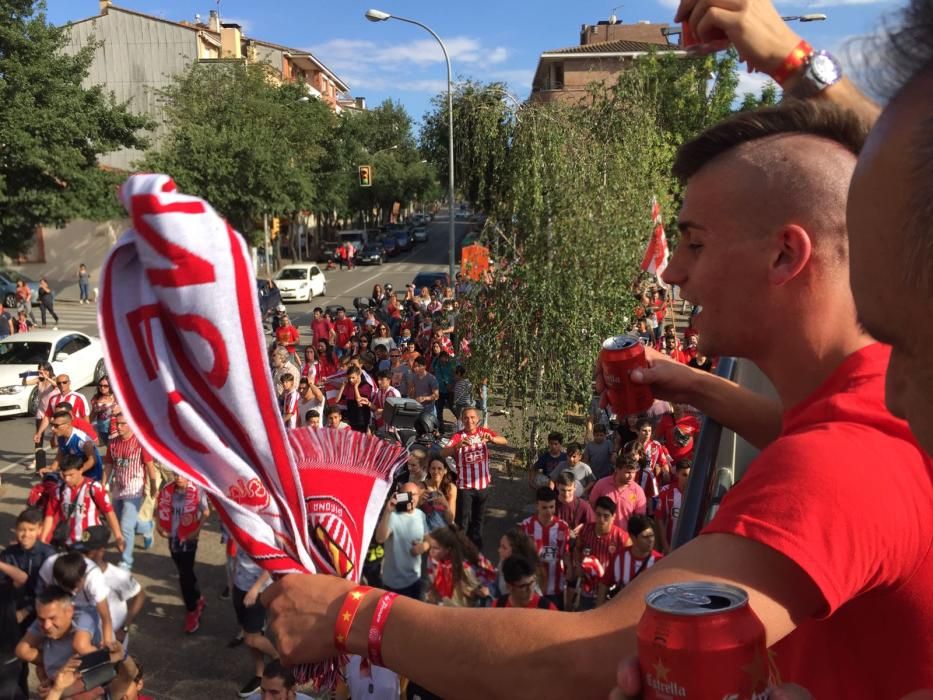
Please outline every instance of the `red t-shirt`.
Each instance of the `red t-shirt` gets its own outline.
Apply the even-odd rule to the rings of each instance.
[[[849,698],[898,699],[912,690],[933,687],[933,593],[933,485],[926,458],[914,440],[906,423],[891,416],[884,407],[884,376],[890,353],[889,347],[875,343],[849,356],[817,391],[785,414],[782,434],[755,459],[740,482],[725,496],[718,513],[703,533],[728,533],[750,538],[782,553],[800,567],[823,594],[824,608],[772,648],[783,680],[801,684],[817,698]]]
[[[700,426],[698,419],[694,416],[685,413],[676,423],[672,414],[665,414],[659,422],[657,431],[659,439],[663,443],[672,459],[677,460],[690,457],[693,451],[695,435],[699,432]]]
[[[352,319],[345,318],[343,319],[338,319],[333,323],[336,336],[335,345],[340,348],[343,348],[349,341],[355,331],[356,327]]]
[[[300,338],[300,334],[297,328],[292,324],[280,326],[275,332],[275,337],[278,344],[284,346],[289,353],[295,353],[297,344]]]
[[[324,341],[330,344],[330,333],[333,329],[333,325],[329,319],[323,317],[320,319],[311,319],[310,327],[313,337],[313,341],[316,345],[319,341]]]

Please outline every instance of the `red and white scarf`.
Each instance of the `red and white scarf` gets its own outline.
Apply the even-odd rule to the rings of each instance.
[[[180,541],[185,541],[198,531],[199,521],[198,508],[200,500],[200,491],[195,485],[189,483],[184,494],[185,498],[175,537]],[[158,498],[157,514],[159,526],[163,532],[172,534],[173,499],[176,488],[175,482],[170,482],[160,492]]]
[[[406,450],[352,431],[295,430],[285,435],[267,361],[254,275],[245,242],[204,200],[180,194],[169,176],[145,174],[131,176],[121,188],[120,198],[134,225],[123,235],[103,264],[98,317],[109,375],[133,431],[150,454],[206,491],[235,542],[258,564],[275,575],[296,572],[336,573],[358,581],[363,559],[395,470],[406,461]]]

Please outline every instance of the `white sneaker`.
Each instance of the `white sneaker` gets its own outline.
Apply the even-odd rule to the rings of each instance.
[[[57,326],[53,326],[52,330],[56,331],[59,330]]]

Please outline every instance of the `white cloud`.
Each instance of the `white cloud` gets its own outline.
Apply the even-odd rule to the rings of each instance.
[[[750,74],[746,71],[742,70],[739,74],[739,82],[736,91],[736,93],[739,98],[743,97],[745,93],[752,93],[757,96],[760,95],[762,88],[769,82],[773,82],[770,77],[764,74],[756,72]]]
[[[811,9],[842,6],[855,6],[862,5],[883,4],[892,2],[892,0],[812,0],[806,3],[807,10]],[[783,2],[778,4],[785,5],[793,5],[798,6],[802,3],[798,0],[791,2]]]
[[[677,9],[680,4],[680,0],[657,0],[658,4],[666,8],[673,9]]]

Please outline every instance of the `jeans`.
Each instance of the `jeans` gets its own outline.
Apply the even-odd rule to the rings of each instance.
[[[134,542],[137,531],[145,536],[152,536],[153,521],[143,522],[138,520],[138,512],[145,497],[141,495],[133,498],[115,499],[113,504],[115,513],[120,525],[121,532],[126,544],[124,551],[121,556],[122,562],[127,568],[131,568],[133,563]]]
[[[173,549],[170,554],[177,568],[182,595],[187,612],[195,611],[201,594],[194,570],[194,565],[197,550],[196,546],[182,550]]]
[[[54,309],[52,297],[50,295],[45,297],[40,298],[39,303],[42,325],[46,327],[47,321],[47,311],[54,319],[57,325],[59,318]]]
[[[459,489],[457,493],[456,516],[457,525],[466,532],[467,537],[480,549],[482,549],[482,534],[486,503],[489,492],[489,488],[481,489]]]
[[[80,299],[83,302],[89,300],[89,281],[79,281],[79,285]]]
[[[420,579],[419,580],[407,587],[399,589],[394,589],[387,586],[386,589],[403,596],[417,600],[421,600],[421,595],[422,583]]]

